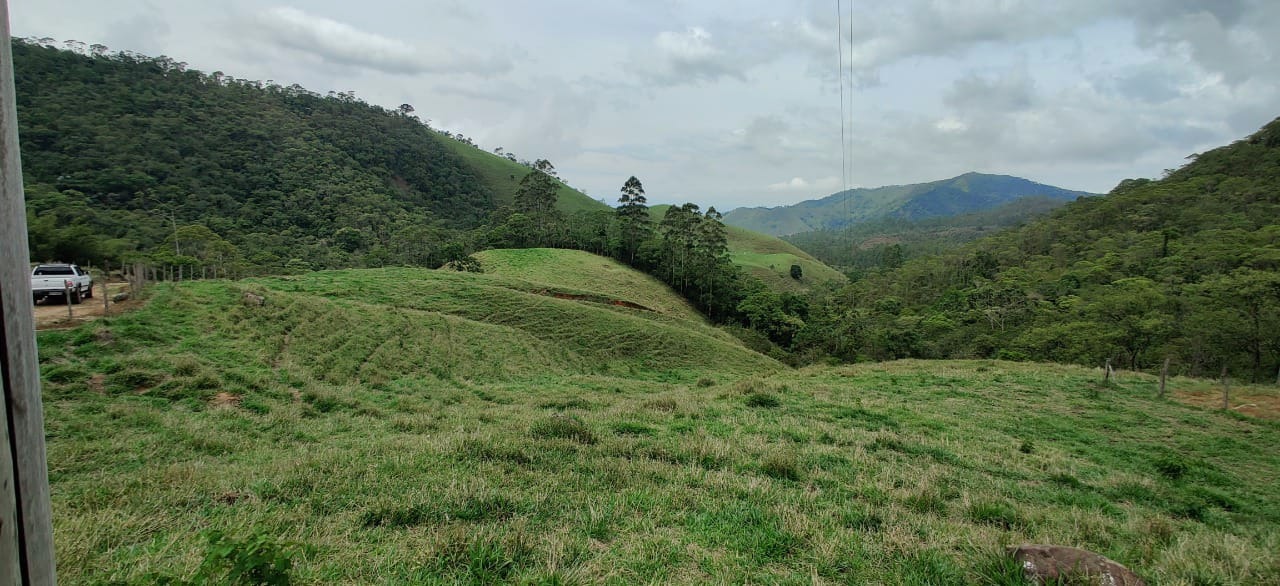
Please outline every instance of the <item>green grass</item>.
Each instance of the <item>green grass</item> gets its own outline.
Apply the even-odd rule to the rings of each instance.
[[[689,302],[653,277],[632,269],[612,259],[577,250],[536,248],[488,250],[474,254],[486,273],[542,284],[556,288],[566,288],[592,292],[599,295],[604,302],[615,301],[630,302],[669,316],[695,321],[704,321],[703,317]]]
[[[638,312],[529,294],[504,277],[400,270],[331,272],[245,283],[203,282],[157,287],[148,305],[132,313],[39,335],[58,567],[62,583],[153,583],[160,577],[191,578],[207,555],[209,530],[243,543],[266,535],[290,550],[296,583],[754,583],[1017,584],[1016,568],[1001,560],[1001,547],[1026,542],[1060,543],[1098,551],[1157,583],[1259,584],[1280,581],[1279,424],[1155,399],[1156,380],[1135,374],[1100,392],[1097,371],[1073,367],[997,362],[905,362],[785,370],[760,357],[738,360],[690,321],[654,320]],[[246,287],[266,295],[264,308],[239,303]],[[239,403],[214,401],[219,392],[239,397]]]
[[[527,174],[532,171],[529,168],[496,155],[441,136],[441,141],[452,148],[466,163],[493,192],[499,204],[507,204],[511,203],[521,180]],[[608,210],[608,206],[564,184],[559,190],[557,205],[559,210],[568,214],[580,211]]]

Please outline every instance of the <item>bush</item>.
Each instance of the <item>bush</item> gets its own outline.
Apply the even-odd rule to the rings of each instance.
[[[294,553],[265,533],[256,533],[243,540],[236,540],[219,531],[207,532],[208,545],[205,558],[197,574],[195,583],[249,585],[287,585],[291,583],[290,574],[292,569]]]

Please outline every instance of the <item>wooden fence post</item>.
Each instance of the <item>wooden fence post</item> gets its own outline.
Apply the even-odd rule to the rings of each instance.
[[[18,130],[7,0],[0,0],[0,164],[0,330],[0,374],[3,378],[2,406],[6,417],[0,417],[0,584],[51,585],[56,584],[43,416],[30,287],[26,217],[18,139]]]
[[[1166,389],[1166,381],[1170,364],[1170,358],[1166,357],[1161,371],[1158,396],[1162,399],[1165,395]]]
[[[1112,373],[1111,363],[1111,359],[1109,357],[1106,361],[1104,369],[1104,379],[1103,383],[1106,384],[1110,382]]]

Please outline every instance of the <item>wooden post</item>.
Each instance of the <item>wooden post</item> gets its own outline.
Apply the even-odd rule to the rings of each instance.
[[[1111,364],[1111,360],[1109,357],[1106,361],[1104,369],[1104,379],[1103,383],[1106,384],[1110,382],[1112,371]]]
[[[109,316],[110,307],[110,303],[108,283],[106,278],[104,278],[102,284],[102,295],[104,306],[104,317]]]
[[[33,314],[31,310],[30,269],[25,206],[18,139],[18,130],[7,0],[0,0],[0,174],[0,341],[0,374],[3,378],[2,406],[5,416],[0,418],[0,584],[51,585],[56,583],[43,416]]]
[[[1230,396],[1230,390],[1227,366],[1224,363],[1221,373],[1221,380],[1223,391],[1223,404],[1222,408],[1225,410],[1229,410]]]
[[[67,304],[68,318],[70,320],[74,318],[71,294],[71,282],[67,280],[64,280],[64,298]]]
[[[1165,396],[1166,386],[1166,381],[1170,364],[1170,358],[1166,357],[1161,371],[1159,387],[1159,397],[1162,398]]]

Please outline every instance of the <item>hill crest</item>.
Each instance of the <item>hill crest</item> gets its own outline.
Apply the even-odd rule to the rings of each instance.
[[[726,223],[777,236],[840,228],[852,224],[887,218],[917,219],[950,216],[990,209],[1027,197],[1042,197],[1064,202],[1095,194],[1064,189],[1012,176],[970,172],[952,178],[923,183],[852,189],[835,193],[822,198],[784,206],[737,208],[725,214]]]

